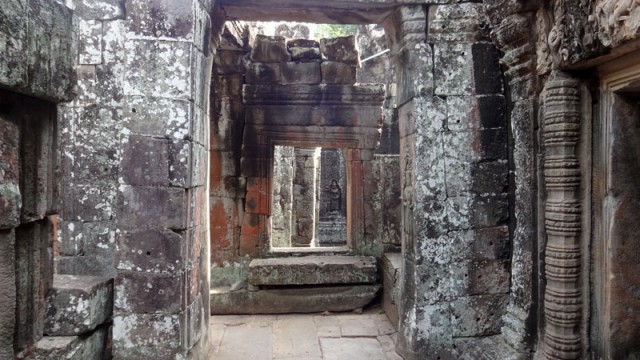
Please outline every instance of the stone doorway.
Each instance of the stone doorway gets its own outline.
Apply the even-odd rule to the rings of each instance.
[[[640,68],[637,64],[640,54],[636,53],[602,66],[600,118],[594,127],[594,174],[593,195],[593,232],[594,254],[593,273],[595,293],[592,308],[596,317],[593,327],[593,343],[595,352],[606,358],[634,358],[640,355],[640,344],[636,338],[640,330],[640,294],[632,284],[640,283],[639,247],[640,229],[640,216],[637,210],[640,206],[640,186],[638,182],[640,150]]]

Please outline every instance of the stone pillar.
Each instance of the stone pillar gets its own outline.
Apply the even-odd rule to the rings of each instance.
[[[483,25],[484,7],[480,4],[466,4],[400,7],[392,17],[386,28],[392,41],[398,74],[397,98],[400,134],[400,162],[402,182],[402,232],[403,278],[401,283],[400,334],[397,350],[407,360],[424,358],[425,353],[434,358],[460,358],[465,350],[487,336],[499,334],[508,297],[510,264],[508,256],[508,197],[506,191],[508,183],[508,167],[506,105],[497,49],[489,42],[488,31]],[[490,251],[478,251],[478,246],[488,246]]]
[[[577,150],[577,145],[580,137],[581,113],[579,82],[561,73],[555,73],[550,81],[546,84],[544,92],[544,131],[545,158],[544,163],[547,198],[545,213],[545,227],[547,236],[544,273],[546,280],[544,299],[544,352],[546,359],[582,359],[581,321],[582,317],[582,300],[580,276],[581,272],[581,249],[580,236],[582,224],[582,213],[580,195],[581,176]]]
[[[532,33],[534,26],[533,12],[528,10],[522,2],[510,1],[508,6],[498,5],[489,7],[488,12],[494,26],[492,37],[504,54],[502,60],[506,67],[505,78],[508,82],[509,96],[511,103],[509,116],[511,136],[513,141],[511,177],[515,186],[513,195],[514,201],[511,220],[512,226],[511,283],[509,304],[504,319],[502,334],[507,344],[520,353],[527,355],[533,349],[533,337],[536,325],[534,299],[536,286],[534,265],[537,261],[537,236],[536,232],[538,221],[536,217],[537,177],[536,169],[540,166],[537,162],[535,151],[535,130],[537,121],[538,93],[537,76],[535,72],[535,39]]]
[[[307,247],[311,246],[315,231],[316,172],[317,162],[316,148],[294,148],[294,155],[293,199],[292,210],[292,224],[291,245],[294,247]]]
[[[273,180],[272,185],[273,190],[272,199],[272,209],[271,220],[272,230],[271,247],[290,247],[291,243],[293,191],[294,167],[294,147],[288,146],[276,146],[274,150]]]

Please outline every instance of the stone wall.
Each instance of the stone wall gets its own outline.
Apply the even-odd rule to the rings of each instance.
[[[72,13],[70,9],[53,1],[0,1],[0,113],[0,209],[0,322],[0,359],[13,359],[15,354],[27,355],[43,336],[46,307],[46,295],[53,281],[53,250],[56,216],[59,210],[58,155],[56,151],[58,126],[55,103],[70,98],[73,63],[74,33]]]
[[[200,358],[206,352],[209,305],[209,230],[207,189],[209,137],[209,82],[213,57],[224,22],[224,14],[217,8],[219,18],[212,20],[209,15],[214,13],[213,1],[183,1],[177,6],[168,6],[168,1],[104,1],[74,1],[77,18],[78,39],[76,92],[73,100],[60,107],[61,129],[62,210],[59,236],[60,256],[57,260],[57,271],[62,274],[81,275],[103,275],[115,277],[113,344],[114,356],[121,359],[148,357],[174,358],[181,357]]]

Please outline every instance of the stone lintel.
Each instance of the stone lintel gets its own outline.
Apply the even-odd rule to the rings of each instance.
[[[322,84],[318,85],[243,85],[243,97],[245,104],[250,105],[262,104],[267,105],[303,105],[307,104],[314,105],[374,105],[379,106],[383,103],[385,96],[384,84],[331,85]]]
[[[367,285],[326,287],[293,288],[253,291],[241,291],[235,292],[212,290],[211,295],[211,315],[236,314],[274,314],[297,313],[310,313],[328,311],[338,312],[343,311],[348,311],[364,307],[374,299],[380,289],[380,284]]]
[[[249,283],[256,285],[293,285],[330,284],[348,284],[373,283],[378,280],[377,266],[375,257],[351,256],[308,256],[304,257],[273,258],[269,259],[255,259],[250,263],[249,274]]]

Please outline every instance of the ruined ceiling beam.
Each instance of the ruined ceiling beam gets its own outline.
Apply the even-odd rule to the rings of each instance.
[[[352,24],[358,24],[381,23],[391,12],[394,6],[415,2],[415,0],[382,0],[365,2],[361,0],[311,0],[305,1],[275,0],[269,1],[268,5],[262,0],[223,0],[221,3],[229,20],[262,21],[293,21],[317,23]]]

